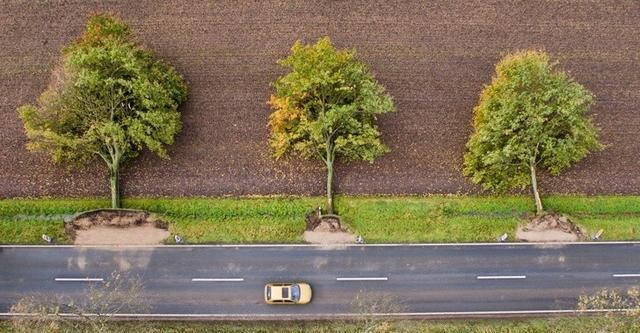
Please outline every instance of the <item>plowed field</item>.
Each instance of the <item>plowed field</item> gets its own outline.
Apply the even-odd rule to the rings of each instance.
[[[269,85],[282,71],[275,62],[286,55],[296,38],[309,42],[328,34],[339,47],[354,47],[394,97],[399,111],[383,117],[380,124],[383,137],[393,151],[372,165],[363,162],[337,167],[338,192],[347,193],[474,193],[479,191],[460,174],[464,145],[471,130],[472,109],[483,85],[489,82],[495,65],[503,53],[522,48],[546,49],[572,75],[596,94],[598,103],[593,111],[607,149],[588,157],[561,177],[542,179],[542,190],[551,193],[640,193],[640,2],[634,0],[418,1],[198,1],[186,0],[164,1],[7,1],[0,2],[0,197],[23,196],[74,196],[105,195],[108,191],[105,171],[99,163],[75,174],[50,164],[46,157],[27,152],[21,121],[17,118],[16,107],[34,101],[47,84],[52,66],[59,57],[60,49],[81,34],[89,12],[110,10],[131,24],[140,41],[178,69],[189,82],[190,97],[182,109],[184,128],[172,149],[170,161],[146,154],[123,170],[125,195],[317,194],[325,189],[321,163],[292,160],[283,163],[272,160],[266,143]]]

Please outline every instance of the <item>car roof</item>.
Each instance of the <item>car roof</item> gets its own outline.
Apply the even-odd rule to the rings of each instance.
[[[291,298],[291,292],[289,291],[289,287],[293,284],[287,283],[289,284],[285,284],[279,283],[281,284],[270,284],[271,288],[271,299],[274,300],[290,300]]]

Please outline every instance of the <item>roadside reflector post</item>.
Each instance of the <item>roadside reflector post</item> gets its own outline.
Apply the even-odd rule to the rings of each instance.
[[[596,241],[601,239],[601,237],[604,231],[603,229],[599,229],[592,237],[592,240]]]
[[[509,234],[505,233],[504,234],[498,237],[497,240],[497,241],[501,243],[506,241],[508,237],[508,235]]]

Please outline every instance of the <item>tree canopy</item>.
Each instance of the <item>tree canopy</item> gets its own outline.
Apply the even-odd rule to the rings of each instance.
[[[175,136],[182,128],[178,106],[187,98],[187,89],[183,78],[168,64],[155,58],[153,54],[136,43],[129,26],[111,15],[99,14],[89,18],[85,31],[81,38],[64,48],[60,64],[55,68],[49,85],[39,98],[36,105],[26,105],[17,109],[24,123],[26,133],[29,140],[28,150],[48,152],[55,163],[67,163],[73,166],[83,165],[98,157],[106,163],[111,175],[112,207],[120,207],[119,180],[119,170],[122,163],[135,157],[143,148],[167,158],[166,146],[172,144]]]
[[[269,119],[270,144],[277,159],[290,152],[306,159],[314,158],[324,161],[327,168],[327,209],[333,214],[332,190],[333,174],[333,165],[336,158],[341,158],[346,161],[363,160],[371,163],[379,156],[389,150],[380,140],[380,133],[376,123],[377,116],[384,113],[395,111],[394,103],[383,87],[377,82],[365,63],[357,59],[354,50],[337,50],[328,37],[319,40],[316,44],[306,45],[299,41],[294,44],[288,57],[278,63],[289,72],[274,81],[275,94],[271,96],[269,103],[273,111]]]
[[[535,51],[520,51],[506,56],[496,65],[496,74],[489,85],[482,90],[479,103],[474,110],[473,132],[467,144],[467,151],[464,157],[464,174],[486,189],[500,192],[514,188],[523,188],[531,184],[538,214],[544,209],[537,188],[536,170],[540,169],[556,175],[583,158],[591,151],[603,148],[598,141],[597,129],[586,114],[594,103],[594,95],[553,64],[546,53]]]

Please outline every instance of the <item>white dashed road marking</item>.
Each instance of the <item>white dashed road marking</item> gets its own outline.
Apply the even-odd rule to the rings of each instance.
[[[388,281],[388,277],[337,277],[336,280],[339,281]]]
[[[629,278],[633,277],[640,278],[640,274],[613,274],[612,276],[615,278]]]
[[[60,282],[102,282],[105,280],[102,278],[55,278],[55,281]]]
[[[526,276],[524,275],[513,275],[511,276],[477,276],[477,279],[480,280],[497,280],[516,279],[526,279]]]
[[[243,282],[245,278],[192,278],[191,281],[194,282]]]

